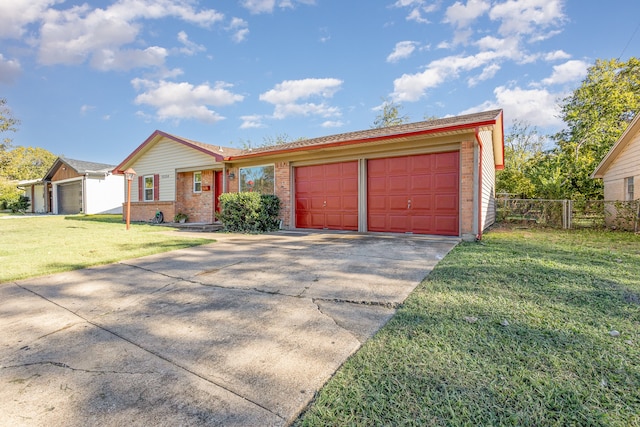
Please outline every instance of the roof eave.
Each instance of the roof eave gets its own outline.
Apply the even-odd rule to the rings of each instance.
[[[406,138],[444,133],[467,130],[474,133],[476,128],[487,126],[495,126],[502,117],[502,112],[493,119],[484,121],[422,130],[418,131],[384,135],[366,138],[360,138],[315,145],[302,146],[285,149],[259,152],[226,157],[226,161],[234,161],[269,156],[280,155],[304,151],[311,151],[315,150],[376,142],[399,138],[399,137]]]

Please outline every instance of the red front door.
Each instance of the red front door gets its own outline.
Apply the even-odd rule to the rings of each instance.
[[[443,235],[459,235],[459,151],[439,153],[369,160],[367,164],[367,185],[368,231],[392,232]]]
[[[358,165],[356,161],[338,163],[295,167],[295,206],[296,228],[302,228],[344,230],[358,230]]]

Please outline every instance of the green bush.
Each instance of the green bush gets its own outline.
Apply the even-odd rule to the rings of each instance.
[[[20,195],[17,201],[7,203],[7,208],[11,210],[12,212],[17,213],[25,213],[27,209],[28,209],[30,205],[30,201],[29,197],[22,195]]]
[[[238,193],[227,193],[221,194],[219,198],[220,206],[220,213],[219,217],[226,231],[253,233],[276,231],[279,227],[279,221],[280,201],[277,196],[257,193],[253,192],[242,192]]]

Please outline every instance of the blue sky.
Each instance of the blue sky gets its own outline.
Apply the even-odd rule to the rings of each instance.
[[[11,135],[14,145],[37,146],[70,158],[117,164],[157,129],[207,143],[239,147],[250,141],[255,146],[284,135],[293,140],[371,128],[384,98],[395,101],[412,121],[503,108],[507,127],[515,119],[524,120],[546,134],[563,128],[557,112],[558,101],[577,87],[595,60],[640,56],[640,3],[636,0],[465,0],[461,1],[427,0],[104,0],[87,2],[56,0],[0,0],[0,93],[21,123],[18,132]]]

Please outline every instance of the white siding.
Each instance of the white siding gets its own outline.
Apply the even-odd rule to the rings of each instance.
[[[31,208],[34,213],[45,213],[44,185],[34,185],[34,191],[33,200],[31,201],[32,205]]]
[[[640,199],[640,132],[634,136],[634,137],[620,154],[616,158],[606,172],[603,178],[605,190],[605,200],[625,200],[625,192],[624,179],[633,176],[635,185],[634,198]]]
[[[492,135],[492,131],[482,131],[479,135],[483,145],[482,160],[482,225],[481,229],[484,230],[495,222],[495,191],[496,179],[494,157]]]
[[[138,201],[138,177],[141,176],[159,174],[159,201],[176,201],[176,169],[187,168],[198,168],[203,170],[212,169],[212,165],[216,163],[213,157],[197,150],[171,140],[163,138],[142,155],[132,166],[138,176],[132,181],[131,196],[131,201]]]
[[[85,191],[84,195],[85,199],[85,213],[90,214],[112,213],[115,214],[122,213],[122,205],[124,202],[124,194],[123,189],[124,177],[120,175],[110,175],[102,178],[87,177],[85,181]]]

